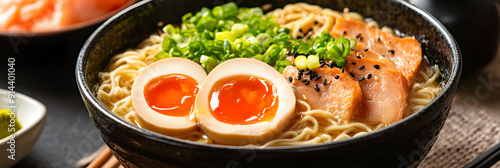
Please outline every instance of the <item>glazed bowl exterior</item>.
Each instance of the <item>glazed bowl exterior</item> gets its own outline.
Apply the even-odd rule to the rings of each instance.
[[[429,104],[414,114],[394,124],[366,135],[338,141],[313,145],[286,147],[270,147],[266,148],[210,145],[190,142],[158,134],[135,126],[118,117],[104,107],[96,98],[96,92],[99,84],[98,73],[105,70],[112,56],[129,48],[133,48],[150,35],[159,31],[158,23],[179,23],[185,13],[198,11],[203,7],[212,7],[223,2],[185,0],[181,1],[151,0],[137,3],[111,18],[98,28],[86,42],[80,53],[76,67],[77,83],[92,120],[100,131],[103,139],[124,167],[317,167],[321,166],[330,167],[415,167],[422,161],[434,143],[448,115],[461,72],[461,56],[455,40],[439,22],[427,13],[402,0],[375,0],[371,1],[347,0],[326,1],[312,0],[305,2],[340,11],[345,7],[378,21],[383,26],[388,26],[416,38],[422,45],[423,53],[431,63],[439,66],[441,73],[442,92]],[[254,7],[269,3],[276,9],[297,1],[272,0],[268,1],[256,0],[254,1],[237,1],[238,6]]]

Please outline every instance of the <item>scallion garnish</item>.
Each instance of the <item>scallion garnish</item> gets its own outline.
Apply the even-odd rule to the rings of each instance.
[[[169,35],[164,40],[162,46],[163,51],[156,55],[156,59],[162,59],[170,57],[180,57],[187,58],[200,63],[205,70],[209,72],[220,63],[233,58],[253,58],[258,59],[272,66],[281,73],[288,66],[293,64],[285,58],[289,56],[297,56],[294,62],[296,67],[300,69],[313,69],[321,66],[320,60],[329,60],[335,62],[338,67],[345,67],[346,60],[344,59],[357,44],[356,40],[352,39],[347,39],[342,36],[336,39],[327,31],[321,33],[321,36],[314,39],[294,39],[290,34],[290,28],[279,27],[273,20],[273,17],[265,17],[261,8],[238,8],[235,3],[231,2],[211,9],[203,8],[195,14],[189,13],[182,17],[182,28],[168,24],[162,30]]]

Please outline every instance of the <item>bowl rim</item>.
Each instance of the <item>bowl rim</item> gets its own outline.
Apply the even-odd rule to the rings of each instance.
[[[72,31],[87,27],[93,25],[100,23],[107,20],[107,19],[111,17],[135,3],[136,3],[137,0],[128,0],[127,2],[118,8],[115,9],[105,14],[95,18],[81,22],[64,26],[60,28],[52,30],[34,31],[12,31],[0,30],[0,36],[21,36],[25,37],[46,36],[54,35],[58,34]]]
[[[33,123],[29,123],[25,125],[27,123],[21,123],[22,128],[14,133],[16,139],[27,132],[32,129],[39,123],[43,121],[46,116],[46,107],[41,103],[35,99],[18,92],[14,92],[16,99],[22,99],[28,102],[26,103],[31,105],[36,106],[37,111],[31,111],[28,113],[38,113],[40,112],[42,114],[37,115]],[[0,89],[0,95],[5,95],[9,94],[10,91],[4,89]],[[4,144],[5,143],[10,139],[9,136],[2,139],[0,139],[0,144]],[[16,116],[17,114],[19,112],[16,112]],[[19,106],[19,105],[20,104],[16,105]]]
[[[102,114],[138,134],[142,134],[144,138],[180,147],[201,150],[249,150],[267,152],[277,152],[284,153],[295,152],[298,150],[305,152],[333,148],[376,138],[380,136],[385,132],[389,132],[399,126],[407,123],[411,120],[419,119],[425,111],[430,111],[429,107],[438,101],[442,101],[448,96],[453,95],[459,81],[462,67],[461,54],[457,43],[448,30],[434,17],[427,12],[403,0],[385,0],[389,3],[398,3],[420,15],[435,28],[445,40],[451,51],[451,71],[448,82],[442,87],[442,91],[428,104],[413,114],[399,121],[388,126],[363,135],[341,140],[315,144],[294,146],[271,146],[269,147],[255,146],[250,147],[246,146],[234,146],[224,145],[204,144],[180,139],[153,132],[136,126],[128,122],[109,111],[91,92],[85,81],[85,76],[82,70],[86,70],[85,65],[90,52],[91,45],[101,37],[100,32],[106,29],[107,25],[112,25],[114,21],[119,21],[127,17],[126,13],[145,6],[155,1],[153,0],[144,0],[132,5],[110,18],[94,31],[84,44],[79,54],[75,70],[77,83],[81,94],[83,98],[88,100],[87,103],[96,108],[96,112]]]

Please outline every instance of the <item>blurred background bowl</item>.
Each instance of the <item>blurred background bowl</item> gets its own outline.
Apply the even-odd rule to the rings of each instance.
[[[37,141],[40,135],[45,124],[46,109],[45,106],[36,100],[29,97],[20,93],[15,93],[15,105],[17,106],[16,111],[16,116],[18,120],[22,127],[21,129],[14,133],[15,137],[14,141],[15,156],[14,155],[15,160],[12,160],[7,157],[12,154],[6,149],[11,149],[11,143],[7,143],[12,140],[9,136],[0,140],[0,149],[4,149],[0,153],[0,168],[7,168],[12,166],[23,159],[31,150],[34,145]],[[8,91],[0,88],[0,109],[7,109],[10,104],[10,100],[8,98]]]
[[[124,167],[318,167],[322,166],[349,167],[416,167],[426,155],[434,143],[448,115],[461,72],[461,58],[458,46],[448,31],[432,16],[405,1],[399,0],[382,0],[364,1],[356,0],[318,1],[310,0],[305,2],[340,11],[345,7],[378,21],[381,26],[389,26],[416,38],[422,45],[423,53],[432,64],[437,64],[441,71],[442,91],[432,102],[416,113],[392,125],[365,135],[345,140],[320,144],[290,147],[253,148],[237,146],[224,146],[201,144],[173,138],[142,129],[125,121],[105,108],[95,97],[97,88],[99,84],[98,73],[105,70],[112,56],[129,48],[134,48],[143,40],[159,30],[158,22],[169,23],[179,23],[185,13],[198,11],[203,7],[210,7],[223,4],[221,2],[186,0],[181,1],[150,0],[137,3],[114,16],[95,31],[86,42],[80,53],[76,67],[77,83],[92,120],[101,133],[103,139]],[[296,1],[270,0],[272,1],[254,0],[256,1],[238,1],[237,5],[245,7],[257,7],[269,3],[276,9]]]
[[[71,57],[75,58],[83,43],[94,30],[107,19],[127,7],[136,2],[138,0],[129,0],[120,7],[103,15],[81,22],[50,30],[16,31],[12,31],[0,30],[0,52],[3,56],[21,58],[27,57],[26,60],[38,63],[51,63],[55,61],[59,62],[65,59],[64,57]],[[50,54],[52,56],[42,56],[40,55]]]
[[[95,29],[107,19],[127,7],[136,2],[138,0],[129,0],[126,4],[104,15],[83,22],[53,30],[47,31],[20,32],[4,31],[0,31],[0,58],[4,59],[11,58],[15,58],[15,68],[17,74],[32,74],[31,80],[19,75],[16,81],[18,84],[27,83],[27,82],[40,85],[40,88],[47,89],[51,87],[63,89],[62,92],[68,92],[71,88],[57,86],[46,81],[56,81],[61,85],[74,85],[75,77],[72,71],[77,58],[78,53],[85,41]],[[0,78],[7,79],[7,73],[0,73]],[[1,64],[0,69],[8,69],[7,64]],[[41,81],[45,81],[41,85],[34,81]],[[50,75],[51,73],[58,75]]]

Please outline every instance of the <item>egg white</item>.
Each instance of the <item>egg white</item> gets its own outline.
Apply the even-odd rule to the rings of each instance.
[[[238,58],[225,61],[212,70],[205,80],[200,89],[195,102],[196,108],[195,115],[200,127],[208,137],[225,144],[236,145],[257,144],[265,142],[273,138],[285,129],[289,124],[293,118],[295,109],[296,99],[292,88],[281,74],[272,67],[265,63],[255,59],[245,58]],[[245,75],[258,77],[266,79],[272,83],[277,92],[279,102],[275,117],[270,121],[262,121],[257,123],[245,125],[238,125],[225,123],[218,120],[211,114],[209,103],[209,95],[214,84],[218,81],[226,77]]]
[[[163,115],[150,108],[144,96],[144,88],[147,83],[154,78],[165,75],[174,74],[181,74],[194,78],[199,85],[203,82],[207,75],[203,68],[195,62],[184,58],[173,57],[169,58],[163,59],[151,64],[143,69],[136,78],[132,88],[132,93],[131,93],[134,110],[136,114],[136,119],[139,125],[144,128],[152,131],[167,135],[175,135],[188,132],[193,130],[197,127],[196,120],[191,112],[190,115],[178,117]]]

